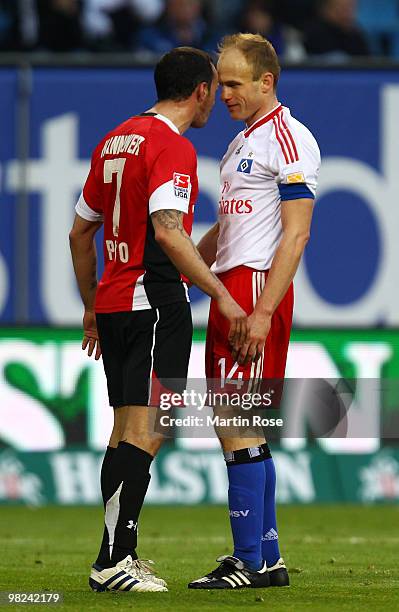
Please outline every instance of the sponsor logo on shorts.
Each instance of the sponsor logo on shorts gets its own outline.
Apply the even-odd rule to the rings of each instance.
[[[176,197],[182,198],[188,200],[189,200],[191,192],[191,180],[189,175],[178,173],[174,173],[173,178],[174,192]]]

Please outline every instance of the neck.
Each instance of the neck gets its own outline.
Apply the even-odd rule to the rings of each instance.
[[[274,94],[273,97],[269,99],[252,115],[245,120],[246,124],[248,128],[250,127],[257,121],[262,117],[266,115],[271,111],[278,105],[278,100]]]
[[[156,103],[148,112],[155,112],[163,115],[173,122],[182,135],[190,126],[193,120],[192,112],[187,104],[187,100],[182,102],[170,101],[164,101]]]

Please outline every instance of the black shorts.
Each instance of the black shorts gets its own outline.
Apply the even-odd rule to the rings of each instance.
[[[186,302],[179,302],[152,309],[128,312],[97,313],[96,317],[110,404],[115,408],[128,405],[144,406],[157,404],[151,397],[152,381],[156,378],[168,389],[181,393],[184,388],[187,375],[193,332],[190,304]]]

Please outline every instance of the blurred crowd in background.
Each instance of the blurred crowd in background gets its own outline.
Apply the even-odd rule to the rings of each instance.
[[[370,56],[399,58],[399,0],[0,0],[0,51],[41,51],[78,53],[83,51],[100,52],[135,52],[146,56],[162,54],[173,47],[187,45],[215,51],[219,40],[224,34],[237,31],[259,33],[270,40],[283,60],[298,62],[314,57],[338,62],[354,56]]]

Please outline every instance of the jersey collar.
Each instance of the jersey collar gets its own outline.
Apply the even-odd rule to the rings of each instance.
[[[178,129],[174,123],[168,118],[165,116],[161,114],[158,113],[154,116],[161,121],[162,121],[167,125],[175,132],[179,134],[180,134],[179,130]]]
[[[247,138],[254,130],[268,122],[282,110],[282,106],[279,102],[279,104],[267,114],[259,119],[250,127],[244,132],[244,136]]]

